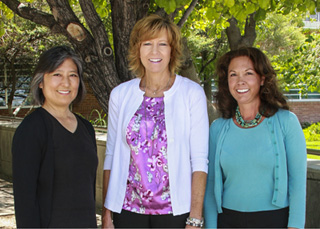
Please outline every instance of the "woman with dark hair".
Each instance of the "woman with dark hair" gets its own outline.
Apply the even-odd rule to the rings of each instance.
[[[64,46],[58,46],[48,50],[41,55],[31,84],[31,89],[34,105],[42,105],[25,118],[16,130],[12,143],[13,165],[13,183],[16,221],[18,229],[30,227],[35,228],[45,227],[64,228],[70,227],[75,228],[83,227],[90,228],[97,227],[95,211],[95,185],[96,171],[98,162],[96,150],[95,132],[92,126],[88,121],[73,113],[70,109],[71,104],[82,100],[85,90],[82,73],[82,65],[80,59],[71,48]]]
[[[290,112],[285,98],[278,88],[277,84],[276,73],[266,55],[257,48],[242,48],[227,53],[220,58],[217,65],[218,89],[216,96],[217,105],[222,117],[214,121],[210,127],[209,150],[209,168],[204,207],[206,222],[206,227],[211,228],[286,228],[290,227],[303,228],[305,220],[306,172],[306,146],[304,136],[297,117]]]
[[[137,22],[131,33],[130,39],[129,56],[130,68],[137,78],[124,83],[113,89],[110,97],[109,108],[107,146],[104,167],[104,206],[102,227],[145,228],[177,228],[193,226],[201,227],[203,223],[202,212],[207,170],[208,140],[209,126],[205,94],[200,85],[175,73],[181,62],[181,37],[179,28],[171,21],[156,15],[150,15]],[[113,211],[113,222],[111,215]]]

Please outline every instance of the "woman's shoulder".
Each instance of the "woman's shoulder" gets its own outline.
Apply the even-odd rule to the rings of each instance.
[[[79,120],[89,129],[94,131],[94,129],[90,121],[89,121],[83,117],[77,114],[74,114],[78,117],[78,121]]]
[[[35,110],[30,114],[25,117],[20,124],[16,130],[15,135],[24,134],[29,134],[34,135],[38,133],[39,135],[43,135],[45,133],[47,126],[46,128],[45,117],[45,111],[44,113],[43,108],[40,107]]]
[[[200,84],[186,77],[180,75],[176,75],[176,79],[181,82],[182,85],[191,89],[194,89],[203,90]]]
[[[210,128],[210,132],[213,132],[219,130],[225,125],[227,124],[230,119],[226,119],[221,117],[219,118],[218,118],[211,123]]]
[[[43,118],[45,114],[43,111],[43,108],[39,107],[40,108],[36,108],[33,112],[29,114],[25,117],[24,118],[20,125],[18,126],[24,125],[28,125],[39,124],[43,122]]]
[[[279,109],[276,113],[276,115],[280,120],[284,122],[288,122],[297,121],[298,119],[296,115],[292,112],[288,110],[283,109]]]
[[[139,78],[135,78],[133,79],[132,79],[128,81],[124,82],[120,84],[114,88],[113,87],[112,93],[119,93],[125,90],[127,90],[131,88],[135,85],[139,85],[140,81],[140,79]]]

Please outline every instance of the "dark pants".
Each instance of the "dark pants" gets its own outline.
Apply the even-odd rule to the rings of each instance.
[[[185,228],[186,224],[186,220],[189,215],[189,213],[181,215],[175,216],[171,214],[165,215],[147,215],[135,213],[128,211],[122,210],[120,214],[118,213],[113,213],[113,221],[115,228]]]
[[[287,228],[289,211],[289,207],[277,210],[266,211],[250,212],[241,212],[228,209],[222,208],[223,212],[218,215],[218,225],[217,223],[218,228]]]

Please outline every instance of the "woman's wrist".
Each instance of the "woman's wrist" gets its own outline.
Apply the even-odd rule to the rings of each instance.
[[[200,218],[189,217],[191,216],[189,216],[186,221],[186,224],[190,226],[199,227],[199,228],[203,227],[204,223],[204,219],[202,218],[198,219]]]

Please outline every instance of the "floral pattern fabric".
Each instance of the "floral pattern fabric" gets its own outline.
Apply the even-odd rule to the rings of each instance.
[[[167,157],[167,139],[165,123],[164,106],[164,97],[153,98],[145,96],[142,103],[129,123],[127,129],[126,138],[131,150],[129,173],[123,209],[133,212],[144,214],[156,215],[161,214],[172,214],[172,208],[170,194]]]

